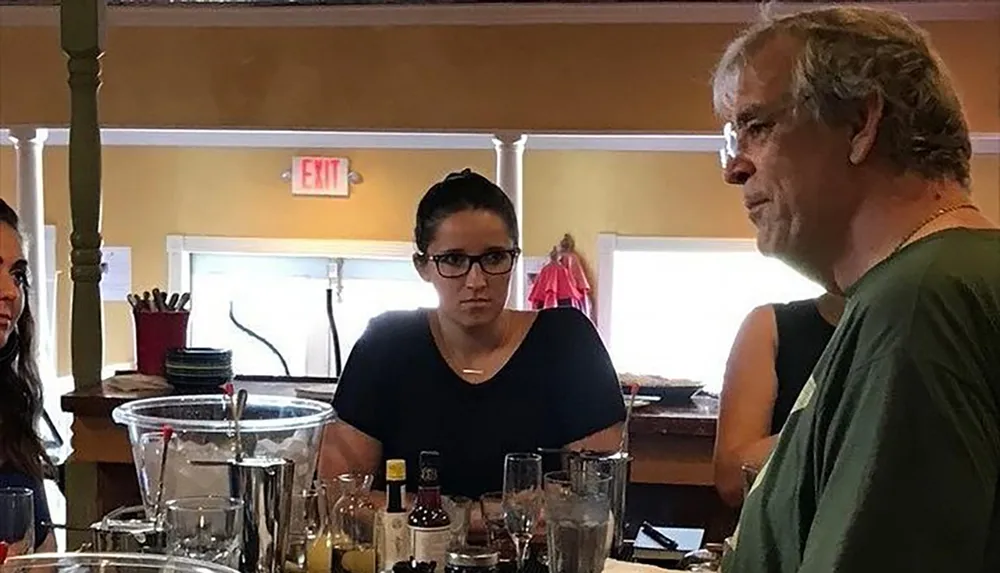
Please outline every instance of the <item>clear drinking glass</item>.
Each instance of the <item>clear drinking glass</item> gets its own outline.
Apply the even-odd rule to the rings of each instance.
[[[241,553],[241,537],[243,525],[243,504],[241,500],[227,497],[205,496],[170,500],[165,503],[164,524],[168,554],[175,556],[186,557],[238,569]]]
[[[506,530],[502,502],[503,496],[503,492],[492,492],[481,495],[480,499],[480,509],[487,535],[487,539],[489,546],[495,549],[499,548],[498,544],[509,536]]]
[[[7,543],[7,557],[13,557],[30,554],[35,550],[34,497],[31,489],[13,487],[11,488],[0,488],[0,541]]]
[[[331,571],[350,571],[354,573],[374,573],[376,561],[375,548],[375,526],[376,510],[371,498],[371,491],[373,476],[369,474],[348,473],[337,476],[337,490],[342,494],[333,505],[328,517],[331,533]]]
[[[302,501],[304,508],[303,526],[302,530],[308,539],[315,539],[326,528],[327,518],[327,509],[325,495],[320,484],[316,484],[316,486],[308,490],[304,490],[301,494]]]
[[[316,483],[314,487],[294,494],[292,504],[293,510],[289,535],[289,550],[286,560],[297,564],[300,570],[304,571],[308,569],[308,558],[309,548],[326,529],[326,518],[327,512],[325,494],[321,485]],[[302,508],[302,511],[295,511],[295,508]]]
[[[482,495],[479,501],[482,518],[486,529],[488,546],[499,552],[501,560],[515,560],[516,552],[512,539],[506,528],[502,503],[503,497],[503,492],[491,492]]]
[[[548,548],[549,569],[550,573],[601,573],[610,550],[611,540],[611,476],[594,472],[571,476],[569,472],[553,472],[545,475],[545,493],[546,533]]]
[[[505,524],[514,542],[517,553],[517,569],[523,570],[536,524],[541,514],[543,500],[541,488],[542,482],[542,460],[540,455],[516,453],[507,455],[505,459],[502,502]]]
[[[451,521],[451,545],[457,547],[465,547],[467,544],[473,503],[472,499],[462,496],[442,496],[442,506],[448,514]]]

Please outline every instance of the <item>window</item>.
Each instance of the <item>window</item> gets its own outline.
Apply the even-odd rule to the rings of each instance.
[[[815,297],[824,290],[779,261],[759,255],[753,241],[617,237],[613,235],[602,235],[599,243],[600,261],[599,309],[601,329],[619,371],[699,380],[712,392],[720,392],[728,353],[738,328],[748,312],[757,305]]]
[[[292,376],[333,376],[335,372],[332,338],[326,311],[327,289],[332,293],[333,307],[344,362],[371,318],[388,311],[437,306],[437,296],[432,286],[422,281],[412,266],[409,245],[388,243],[377,249],[370,243],[277,240],[196,238],[175,237],[170,267],[172,290],[185,290],[185,281],[193,295],[189,339],[191,345],[233,349],[233,368],[237,374],[282,375],[286,372],[279,358],[260,341],[238,328],[230,318],[230,305],[237,322],[267,340],[281,353]]]

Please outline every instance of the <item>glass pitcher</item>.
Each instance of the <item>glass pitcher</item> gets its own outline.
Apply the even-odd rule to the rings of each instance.
[[[373,476],[369,474],[343,474],[327,487],[339,493],[339,497],[329,510],[328,521],[332,573],[375,573],[375,527],[376,509],[371,499],[371,491]]]

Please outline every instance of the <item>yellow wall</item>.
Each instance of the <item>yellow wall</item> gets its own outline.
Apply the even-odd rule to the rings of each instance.
[[[709,82],[712,66],[738,27],[730,25],[652,24],[644,25],[591,25],[275,28],[110,28],[107,36],[100,115],[107,126],[216,126],[292,128],[399,129],[467,129],[705,131],[719,128],[710,108]],[[64,125],[69,121],[65,58],[60,52],[57,28],[0,28],[0,124]],[[959,85],[973,131],[1000,132],[1000,19],[983,21],[924,23]]]
[[[466,166],[493,175],[493,151],[447,151],[323,150],[348,157],[364,178],[349,200],[295,197],[279,176],[297,150],[142,148],[105,147],[103,230],[106,244],[132,247],[133,289],[144,290],[166,283],[165,235],[174,234],[227,236],[410,240],[414,207],[427,186],[448,172]],[[581,251],[593,262],[598,232],[661,236],[752,237],[737,190],[722,183],[715,154],[528,151],[525,155],[524,231],[527,253],[534,256],[544,255],[565,231],[575,234]],[[58,227],[57,268],[63,271],[58,291],[59,372],[69,372],[69,214],[66,148],[52,147],[45,151],[46,222]],[[976,199],[989,215],[1000,222],[1000,157],[978,155],[972,163]],[[106,304],[106,362],[129,362],[132,356],[131,324],[125,303]],[[14,155],[10,147],[0,148],[0,196],[14,200]]]
[[[408,240],[414,206],[426,187],[453,168],[468,166],[492,175],[494,153],[490,150],[479,152],[337,151],[351,159],[352,168],[364,174],[365,180],[349,200],[291,197],[289,186],[279,176],[289,165],[293,151],[110,147],[104,149],[103,230],[105,245],[131,246],[133,289],[141,291],[166,284],[165,236],[171,234],[272,237]],[[58,226],[57,269],[67,271],[69,256],[69,218],[67,160],[66,147],[45,150],[46,223]],[[132,355],[131,323],[126,303],[106,304],[106,363],[129,362]],[[59,372],[69,372],[69,277],[65,272],[60,279],[58,299]],[[0,196],[14,198],[14,154],[9,147],[0,150]]]
[[[987,215],[995,222],[1000,223],[1000,156],[993,155],[991,156],[975,156],[972,163],[973,196],[977,203]]]

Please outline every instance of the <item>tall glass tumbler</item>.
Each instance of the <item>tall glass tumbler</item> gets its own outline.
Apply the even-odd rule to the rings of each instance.
[[[550,573],[601,573],[609,554],[612,536],[611,523],[611,475],[591,473],[584,479],[577,475],[571,476],[569,472],[553,472],[545,475],[544,482],[546,533],[548,547],[549,569]]]

